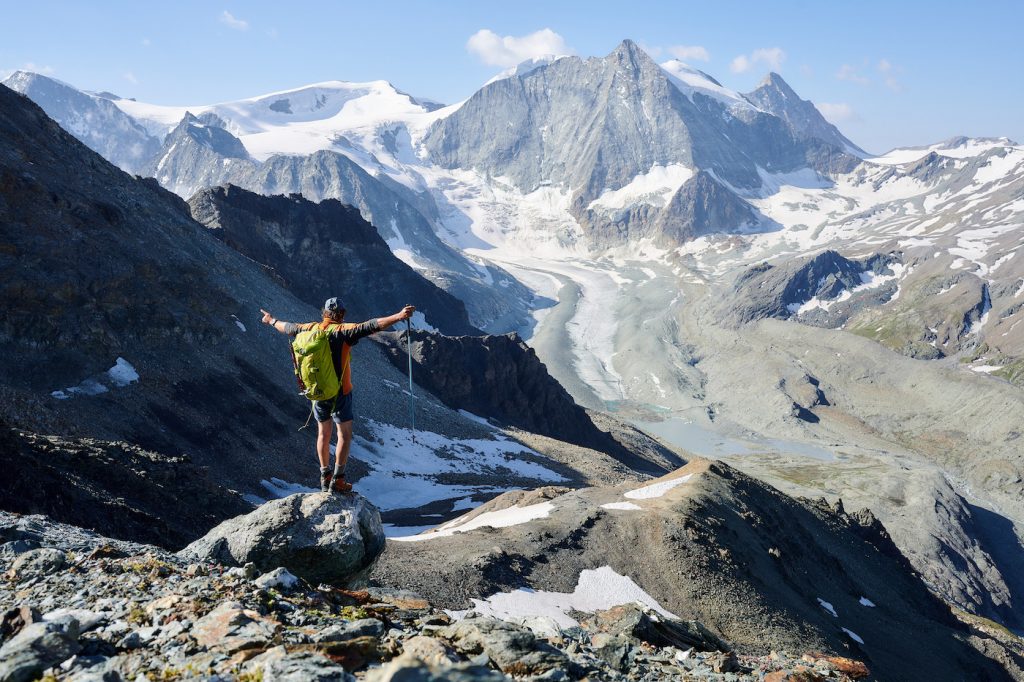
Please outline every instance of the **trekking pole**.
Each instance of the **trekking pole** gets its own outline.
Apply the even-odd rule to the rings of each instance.
[[[407,347],[408,365],[409,387],[410,420],[412,431],[412,442],[415,443],[416,432],[415,421],[414,398],[413,390],[412,367],[411,344],[411,321],[408,317],[406,320],[407,332]]]

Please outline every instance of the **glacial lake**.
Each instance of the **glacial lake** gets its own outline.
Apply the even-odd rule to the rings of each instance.
[[[698,455],[710,458],[717,458],[765,453],[802,456],[822,461],[833,461],[836,457],[831,450],[825,447],[813,444],[786,440],[754,437],[750,438],[737,438],[725,435],[696,422],[677,418],[672,418],[661,421],[633,421],[637,427],[670,443]]]

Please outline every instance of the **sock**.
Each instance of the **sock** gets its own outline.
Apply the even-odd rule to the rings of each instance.
[[[333,478],[339,478],[344,479],[344,470],[339,468],[336,463],[336,465],[333,474]]]
[[[330,467],[320,467],[320,473],[323,474],[328,472],[329,470],[330,472]]]

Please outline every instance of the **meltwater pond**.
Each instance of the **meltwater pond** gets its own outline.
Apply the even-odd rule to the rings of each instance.
[[[740,438],[726,435],[696,422],[678,418],[671,418],[660,421],[634,421],[637,427],[668,442],[701,456],[713,458],[769,453],[803,456],[823,461],[833,461],[835,457],[832,451],[822,446],[794,441],[756,437]]]

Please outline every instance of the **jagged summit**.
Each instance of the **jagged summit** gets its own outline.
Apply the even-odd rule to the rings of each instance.
[[[786,81],[778,73],[770,72],[761,82],[757,88],[743,97],[759,108],[784,120],[794,136],[802,140],[817,140],[832,145],[845,152],[862,158],[868,156],[866,152],[848,139],[832,124],[825,119],[811,101],[801,99]]]

